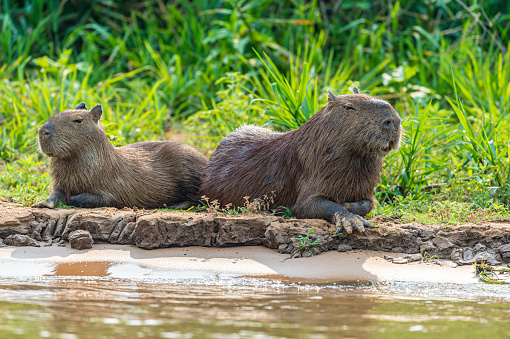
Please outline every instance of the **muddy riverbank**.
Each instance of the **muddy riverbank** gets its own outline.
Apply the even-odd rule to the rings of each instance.
[[[133,245],[145,249],[194,246],[210,247],[261,246],[277,250],[280,254],[309,256],[332,250],[343,252],[355,250],[366,250],[399,253],[416,254],[420,253],[443,259],[450,259],[459,264],[468,264],[481,259],[497,264],[510,261],[510,225],[509,221],[499,222],[486,222],[479,224],[451,225],[423,225],[415,223],[403,223],[383,217],[377,217],[369,220],[378,227],[369,229],[365,234],[357,233],[345,236],[337,236],[335,226],[323,220],[291,219],[259,214],[230,216],[200,212],[172,212],[156,210],[148,211],[142,210],[106,208],[92,209],[40,209],[25,207],[12,203],[0,202],[0,239],[7,243],[12,242],[12,236],[18,234],[28,236],[43,245],[68,239],[70,233],[76,230],[86,230],[91,234],[95,244],[102,243]],[[315,228],[310,235],[308,243],[315,242],[319,244],[307,247],[297,239],[303,239],[311,228]]]

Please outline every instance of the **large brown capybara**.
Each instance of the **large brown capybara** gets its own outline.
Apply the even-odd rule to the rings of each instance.
[[[180,209],[190,207],[198,203],[200,199],[199,190],[207,159],[192,148],[179,142],[154,141],[140,142],[121,147],[114,147],[110,142],[103,127],[98,123],[103,111],[100,104],[88,111],[84,103],[80,103],[75,109],[59,113],[49,119],[39,129],[39,142],[42,152],[51,157],[51,174],[53,181],[53,192],[47,199],[32,206],[53,208],[59,204],[90,208],[103,206],[153,208],[164,207]]]
[[[298,218],[323,218],[335,224],[338,232],[352,233],[353,227],[361,231],[371,224],[361,218],[373,209],[375,201],[374,190],[380,179],[384,155],[399,147],[401,134],[401,120],[397,112],[388,102],[362,94],[355,87],[354,94],[336,96],[332,92],[328,92],[328,104],[318,112],[299,129],[284,133],[275,132],[268,129],[250,125],[240,127],[224,138],[211,157],[206,169],[206,176],[201,187],[201,194],[224,205],[230,203],[240,207],[246,202],[243,197],[260,198],[266,195],[275,195],[268,208],[273,209],[283,206],[290,208]]]

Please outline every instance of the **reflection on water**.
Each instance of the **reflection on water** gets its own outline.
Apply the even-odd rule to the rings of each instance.
[[[0,279],[0,338],[17,337],[83,338],[156,337],[167,338],[208,337],[212,338],[289,337],[316,338],[337,337],[374,338],[399,337],[420,334],[430,336],[453,337],[510,337],[510,304],[506,298],[498,297],[498,291],[507,294],[507,287],[482,289],[478,286],[426,285],[401,283],[385,284],[339,284],[327,286],[299,285],[252,278],[219,280],[199,283],[195,282],[167,283],[102,278],[105,267],[90,267],[89,279],[65,279],[49,277],[37,279]],[[473,287],[482,292],[473,297],[460,297],[452,291]],[[415,291],[410,295],[405,289]],[[443,293],[450,290],[448,296]]]
[[[68,262],[58,263],[52,268],[52,272],[43,276],[83,276],[103,277],[111,276],[110,275],[109,269],[115,265],[111,262],[105,261],[86,261],[82,262]]]

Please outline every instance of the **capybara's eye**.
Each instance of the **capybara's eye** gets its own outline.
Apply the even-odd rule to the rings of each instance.
[[[82,123],[83,121],[83,119],[77,119],[72,121],[74,122],[72,123]]]
[[[349,110],[357,110],[355,108],[348,106],[343,106],[344,109]]]

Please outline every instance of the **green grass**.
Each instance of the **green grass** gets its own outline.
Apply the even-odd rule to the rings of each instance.
[[[510,269],[506,268],[497,268],[490,265],[482,261],[481,263],[477,263],[473,264],[475,268],[475,273],[481,282],[493,284],[510,284],[508,277],[510,273]]]
[[[430,186],[427,193],[418,195],[410,195],[406,197],[397,196],[392,203],[378,204],[369,216],[384,215],[390,218],[404,223],[409,222],[416,222],[426,224],[434,224],[453,225],[465,223],[476,223],[490,221],[507,220],[510,216],[510,209],[493,194],[493,190],[487,188],[487,183],[474,178],[469,180],[452,179],[448,185]]]
[[[434,201],[420,202],[407,201],[399,202],[392,204],[381,205],[377,206],[375,214],[387,216],[396,221],[403,223],[415,222],[423,224],[431,224],[456,225],[466,223],[477,223],[491,221],[507,220],[510,216],[510,211],[504,206],[496,204],[490,208],[474,208],[470,203],[464,203],[452,200],[438,200]]]
[[[31,205],[49,194],[51,182],[48,171],[47,162],[37,161],[35,155],[32,154],[11,162],[4,162],[2,171],[0,169],[0,196],[5,197],[11,197],[20,202],[26,205]]]
[[[312,247],[317,246],[322,244],[316,240],[311,241],[310,236],[311,234],[315,228],[312,227],[306,234],[307,235],[300,235],[294,239],[297,245],[297,247],[290,257],[291,258],[297,253],[301,258],[303,255],[303,251],[307,251],[313,256],[314,254],[311,249]]]
[[[509,53],[510,3],[502,0],[444,1],[325,1],[215,0],[175,1],[151,0],[134,2],[95,0],[88,3],[47,0],[29,0],[22,3],[4,0],[0,13],[0,194],[28,204],[46,197],[49,191],[48,159],[37,151],[37,128],[51,115],[85,101],[89,107],[100,102],[104,112],[102,121],[113,143],[119,145],[145,140],[164,140],[175,134],[187,134],[187,142],[209,156],[222,137],[242,124],[252,123],[283,131],[298,128],[326,103],[326,89],[338,93],[350,93],[355,85],[363,92],[389,100],[401,114],[405,131],[401,148],[386,158],[381,182],[375,192],[379,203],[375,212],[408,221],[446,224],[507,218],[510,205],[510,125],[510,58]]]

